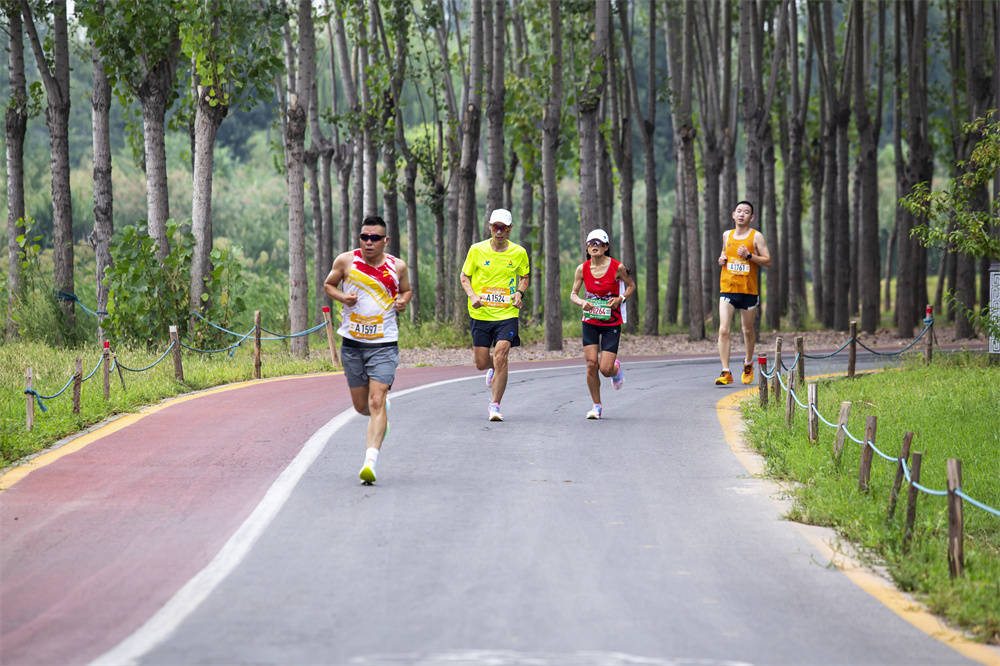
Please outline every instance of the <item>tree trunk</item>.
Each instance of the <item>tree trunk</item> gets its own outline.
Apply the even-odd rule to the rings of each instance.
[[[479,148],[482,110],[483,40],[482,0],[471,0],[471,27],[469,45],[469,75],[468,98],[463,112],[461,161],[459,168],[458,215],[457,245],[455,255],[456,270],[460,270],[474,237],[482,233],[482,229],[477,212],[475,185]],[[456,323],[464,321],[466,310],[460,306],[467,298],[457,279],[454,283]]]
[[[823,286],[823,279],[825,275],[823,249],[822,207],[824,187],[823,180],[824,173],[822,152],[818,141],[807,157],[807,162],[809,166],[810,187],[812,198],[810,207],[811,217],[811,261],[813,305],[816,319],[822,321],[825,305],[825,292]]]
[[[92,110],[94,205],[94,228],[91,235],[91,244],[95,251],[96,277],[96,311],[98,315],[98,342],[104,341],[104,331],[101,323],[106,315],[109,288],[104,282],[105,272],[111,267],[110,244],[114,231],[112,173],[112,163],[109,124],[111,100],[111,87],[98,50],[92,46],[92,55],[94,78],[92,101]]]
[[[560,0],[548,0],[550,35],[550,88],[543,115],[542,171],[545,194],[545,231],[544,235],[545,273],[544,322],[546,347],[549,351],[562,349],[562,334],[561,287],[559,267],[559,219],[556,165],[556,152],[561,136],[562,82],[562,37]]]
[[[312,320],[322,318],[322,300],[319,295],[323,293],[323,285],[329,269],[323,271],[322,246],[322,205],[321,201],[319,168],[320,156],[319,151],[313,148],[314,144],[304,154],[304,168],[308,175],[308,187],[311,210],[313,245],[312,250],[313,272],[313,288],[316,295]],[[312,94],[316,94],[315,87]]]
[[[584,245],[588,232],[601,226],[597,179],[597,146],[599,134],[599,111],[604,85],[604,75],[608,52],[608,22],[609,2],[605,0],[595,0],[593,12],[593,38],[590,51],[590,63],[585,78],[577,92],[577,107],[579,126],[579,149],[580,153],[579,170],[580,196],[580,246]]]
[[[70,94],[69,54],[66,0],[59,0],[53,3],[53,29],[51,35],[53,50],[53,61],[50,67],[43,51],[27,0],[22,0],[22,14],[46,92],[46,120],[49,131],[51,186],[53,213],[53,241],[54,287],[59,292],[74,293],[74,260],[72,206],[70,183],[69,132]],[[72,328],[75,323],[74,300],[61,300],[62,309],[67,327]]]
[[[621,246],[621,261],[632,276],[636,276],[636,253],[634,231],[633,206],[634,175],[633,168],[633,150],[629,83],[628,76],[619,76],[620,52],[612,43],[609,73],[609,93],[607,97],[610,101],[611,121],[612,152],[619,175],[619,190],[621,202],[621,230],[619,235]],[[638,309],[638,294],[634,293],[626,302],[626,313],[632,313],[623,324],[623,331],[635,333],[637,329]],[[609,41],[613,42],[614,31],[609,29]],[[622,12],[623,8],[619,6],[617,11]]]
[[[770,123],[767,123],[762,146],[762,162],[763,212],[766,218],[759,223],[762,228],[766,228],[766,237],[772,257],[780,257],[780,248],[782,241],[779,237],[776,189],[774,144]],[[781,310],[780,303],[782,286],[778,271],[757,270],[761,286],[766,285],[765,310],[766,324],[773,330],[779,330]]]
[[[686,0],[683,6],[683,19],[668,11],[665,23],[669,70],[674,84],[672,88],[674,102],[673,111],[675,139],[679,142],[677,151],[680,170],[682,174],[677,194],[683,203],[684,242],[686,262],[684,306],[687,311],[688,340],[700,340],[705,338],[704,317],[704,303],[701,270],[701,244],[698,222],[697,174],[695,160],[695,141],[696,135],[692,114],[694,47],[694,4]],[[676,43],[679,36],[682,43]]]
[[[864,39],[864,9],[860,0],[855,0],[854,86],[855,119],[859,140],[859,150],[857,162],[860,173],[860,197],[858,286],[861,305],[861,330],[870,333],[874,333],[880,321],[879,295],[880,259],[878,205],[878,180],[877,147],[879,127],[877,122],[872,121],[867,102],[868,78],[865,71],[864,45],[868,42]],[[876,114],[881,115],[881,103],[876,107]],[[881,68],[882,57],[876,66]],[[880,12],[885,10],[880,4]]]
[[[311,5],[309,0],[299,0],[297,13],[299,30],[298,59],[300,73],[297,84],[297,95],[293,96],[287,112],[286,139],[286,160],[289,212],[289,319],[292,333],[298,333],[308,328],[308,283],[305,254],[304,202],[304,170],[305,148],[304,143],[307,124],[307,114],[315,71],[315,47]],[[308,353],[308,338],[304,336],[291,338],[291,350],[294,355],[305,357]]]
[[[403,197],[406,211],[407,243],[407,265],[411,288],[413,294],[409,306],[409,315],[411,323],[418,323],[420,319],[420,286],[421,282],[419,274],[419,237],[417,213],[417,201],[415,183],[418,171],[416,162],[408,154],[404,170]]]
[[[8,20],[9,44],[9,79],[10,97],[5,113],[7,183],[8,297],[6,324],[6,335],[8,339],[17,335],[17,327],[12,317],[12,311],[17,299],[21,296],[24,288],[24,279],[17,237],[24,234],[25,197],[24,186],[24,143],[27,121],[27,97],[24,67],[23,28],[19,6],[7,4],[4,11]]]
[[[504,77],[505,69],[506,2],[487,2],[486,7],[493,10],[483,9],[493,19],[486,22],[490,30],[490,39],[485,39],[484,51],[488,53],[489,63],[487,68],[489,79],[486,94],[487,141],[487,167],[488,181],[486,207],[486,214],[497,208],[503,207],[503,187],[505,172],[504,139],[503,131],[505,95]]]
[[[194,152],[192,218],[192,231],[194,239],[190,273],[190,311],[204,313],[210,304],[201,297],[206,291],[206,281],[211,271],[211,253],[213,245],[212,210],[212,197],[214,166],[214,145],[218,129],[228,111],[228,106],[218,101],[214,107],[209,102],[209,92],[199,85],[194,124]]]

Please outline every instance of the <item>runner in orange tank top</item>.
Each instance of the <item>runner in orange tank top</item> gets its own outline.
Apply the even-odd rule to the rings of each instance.
[[[758,267],[768,267],[772,261],[763,235],[749,226],[754,218],[752,203],[741,201],[736,206],[732,214],[735,227],[723,234],[723,249],[717,261],[721,267],[720,284],[720,323],[718,345],[722,369],[720,376],[715,380],[715,385],[728,385],[734,382],[729,366],[730,346],[730,329],[735,311],[740,310],[746,353],[741,380],[744,385],[753,382],[754,373],[752,362],[755,342],[754,319],[759,299]]]

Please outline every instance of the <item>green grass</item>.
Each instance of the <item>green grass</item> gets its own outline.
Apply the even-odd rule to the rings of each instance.
[[[965,576],[951,581],[947,560],[948,517],[945,497],[919,494],[913,540],[907,552],[902,541],[907,488],[904,482],[894,517],[887,518],[887,506],[896,465],[875,454],[869,490],[866,494],[857,488],[861,446],[848,439],[839,464],[832,456],[835,429],[821,422],[818,442],[808,442],[805,410],[797,407],[792,429],[785,428],[784,406],[762,409],[756,399],[743,402],[748,441],[764,455],[770,475],[791,482],[794,503],[789,519],[832,527],[874,562],[883,563],[901,588],[916,594],[930,609],[972,633],[977,639],[1000,644],[1000,518],[966,502],[963,507]],[[841,401],[852,402],[848,431],[858,440],[864,437],[866,415],[878,417],[875,445],[886,455],[898,456],[905,431],[914,432],[912,451],[922,453],[921,485],[936,490],[946,490],[946,460],[953,457],[962,461],[962,491],[994,509],[1000,509],[1000,407],[1000,369],[981,355],[939,355],[930,367],[917,360],[907,361],[901,369],[843,379],[819,381],[817,410],[829,421],[836,423]],[[805,403],[805,390],[798,396]]]
[[[0,382],[6,388],[0,395],[0,468],[8,466],[22,458],[42,450],[56,441],[116,414],[132,412],[172,396],[229,383],[250,380],[253,374],[252,347],[238,349],[232,358],[224,353],[207,355],[185,351],[183,355],[184,383],[176,381],[171,355],[150,370],[139,373],[125,371],[112,373],[110,399],[105,401],[103,393],[103,369],[99,369],[81,388],[80,414],[72,412],[72,385],[58,397],[43,401],[49,411],[43,413],[36,405],[34,427],[27,432],[25,421],[25,369],[30,366],[33,371],[35,391],[43,395],[54,395],[73,377],[76,357],[82,357],[84,377],[94,369],[101,355],[94,347],[77,350],[52,347],[41,343],[7,342],[0,346]],[[328,354],[313,353],[308,360],[295,357],[278,347],[262,355],[262,378],[334,370]],[[125,348],[116,350],[121,365],[136,369],[143,368],[157,360],[164,351]]]

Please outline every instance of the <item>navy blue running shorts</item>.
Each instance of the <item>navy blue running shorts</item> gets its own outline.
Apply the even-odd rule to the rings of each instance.
[[[756,308],[759,303],[759,295],[736,293],[726,293],[724,292],[720,294],[720,303],[725,302],[730,303],[736,310],[752,310]]]
[[[513,318],[501,320],[479,320],[470,317],[470,327],[474,347],[482,347],[489,348],[502,340],[510,341],[512,347],[516,347],[521,345],[518,333],[518,318]]]

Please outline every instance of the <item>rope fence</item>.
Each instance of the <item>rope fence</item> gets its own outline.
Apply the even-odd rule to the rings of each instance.
[[[32,367],[26,368],[24,393],[26,398],[26,429],[30,431],[34,424],[36,405],[43,414],[49,410],[44,401],[56,399],[73,386],[73,414],[79,414],[81,385],[90,379],[103,367],[104,371],[104,400],[110,399],[110,374],[117,370],[124,391],[125,385],[123,371],[137,374],[153,369],[173,353],[175,379],[183,383],[182,347],[194,353],[211,354],[226,352],[232,357],[236,349],[251,337],[254,343],[253,360],[254,366],[253,375],[255,379],[261,379],[261,343],[308,336],[325,327],[333,365],[339,365],[339,358],[336,350],[332,317],[329,307],[323,306],[323,321],[306,330],[287,334],[269,332],[261,326],[260,310],[254,312],[254,325],[245,333],[237,333],[208,320],[198,313],[191,314],[214,328],[238,338],[234,343],[220,349],[199,349],[179,341],[177,326],[169,326],[170,343],[164,352],[153,362],[141,368],[132,368],[121,363],[107,340],[103,341],[103,350],[91,372],[84,377],[82,371],[82,358],[77,357],[75,373],[60,390],[51,394],[43,394],[34,387],[34,371]],[[74,293],[59,292],[58,299],[80,302]],[[84,310],[96,316],[105,312],[95,312],[80,304]],[[261,331],[267,332],[270,337],[261,337]]]
[[[873,415],[867,416],[864,436],[859,439],[846,428],[852,402],[842,402],[836,423],[824,417],[817,408],[818,384],[814,382],[807,384],[807,401],[803,402],[795,392],[804,384],[804,358],[828,358],[850,346],[856,341],[856,322],[851,322],[852,335],[850,340],[833,354],[811,355],[804,353],[802,336],[796,338],[796,355],[790,367],[782,363],[782,337],[776,338],[774,358],[769,368],[766,354],[758,355],[759,375],[758,391],[761,408],[768,408],[770,392],[773,396],[772,403],[777,403],[784,390],[786,426],[792,427],[796,405],[807,412],[807,431],[810,442],[818,441],[818,423],[834,428],[833,458],[839,464],[846,439],[862,446],[858,475],[859,491],[868,492],[872,459],[877,456],[897,467],[896,477],[892,485],[887,513],[890,519],[894,514],[898,496],[903,480],[908,484],[907,511],[904,527],[904,548],[908,548],[912,536],[918,493],[947,498],[949,519],[948,558],[951,577],[962,576],[964,571],[962,501],[1000,518],[1000,510],[970,496],[962,490],[961,475],[962,460],[951,458],[947,460],[947,488],[943,490],[930,488],[920,484],[921,452],[910,453],[913,432],[906,432],[899,455],[890,455],[876,446],[877,417]],[[933,319],[928,305],[924,329],[905,347],[895,352],[876,352],[883,356],[900,355],[909,349],[926,334],[927,345],[925,359],[930,360],[933,337]],[[853,377],[854,366],[851,361],[847,377]]]

